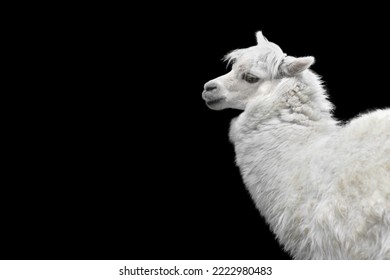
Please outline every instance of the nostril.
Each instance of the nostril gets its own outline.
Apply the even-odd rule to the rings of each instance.
[[[217,85],[214,83],[209,83],[211,84],[206,83],[204,87],[205,91],[212,91],[216,89],[217,89]]]

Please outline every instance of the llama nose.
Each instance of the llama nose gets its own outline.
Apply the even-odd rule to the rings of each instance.
[[[204,85],[204,90],[207,91],[214,91],[218,88],[217,84],[212,82],[213,83],[209,83],[209,82]]]

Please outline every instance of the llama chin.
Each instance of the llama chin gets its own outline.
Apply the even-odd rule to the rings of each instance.
[[[226,55],[226,60],[232,64],[232,71],[206,83],[202,96],[209,108],[216,110],[231,108],[243,110],[241,114],[231,122],[229,137],[234,146],[237,164],[246,187],[260,212],[276,235],[278,240],[295,259],[390,259],[390,109],[378,110],[361,115],[346,124],[339,123],[332,115],[333,107],[318,75],[311,71],[310,66],[315,62],[313,57],[295,57],[286,55],[279,46],[267,40],[261,32],[256,32],[257,46],[236,50]],[[213,106],[212,100],[219,100]]]

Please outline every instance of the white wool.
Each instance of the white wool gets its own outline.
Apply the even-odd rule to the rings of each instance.
[[[214,100],[222,100],[208,106],[213,109],[235,108],[245,110],[231,123],[230,138],[235,147],[236,161],[242,175],[243,180],[257,207],[268,223],[282,245],[296,259],[390,259],[390,109],[378,110],[364,114],[343,125],[339,124],[332,116],[332,104],[328,101],[327,96],[318,76],[306,68],[310,66],[309,60],[291,58],[287,64],[282,58],[276,62],[272,57],[281,58],[280,49],[274,48],[277,54],[262,51],[263,46],[234,51],[227,58],[235,60],[231,73],[210,81],[202,97],[207,101]],[[244,71],[250,71],[262,78],[258,82],[249,84],[241,80]],[[259,62],[269,64],[267,70],[263,66],[256,68]],[[260,40],[258,35],[258,44],[271,44],[267,40]]]
[[[258,45],[252,48],[256,49],[255,56],[252,58],[259,63],[264,63],[267,67],[269,74],[271,78],[275,78],[278,72],[278,68],[280,64],[286,56],[283,52],[280,47],[275,44],[270,42],[263,37],[261,33],[257,35],[258,41]],[[242,55],[246,53],[245,50],[239,49],[231,52],[226,55],[223,59],[229,64],[231,64],[238,60]],[[264,38],[260,42],[260,36]]]

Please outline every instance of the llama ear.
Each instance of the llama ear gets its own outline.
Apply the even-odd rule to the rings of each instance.
[[[302,72],[310,67],[314,62],[314,57],[310,56],[304,57],[294,58],[296,57],[287,56],[282,63],[279,68],[279,75],[283,77],[287,76],[288,77],[294,76]]]
[[[262,31],[260,31],[256,32],[256,34],[257,44],[260,45],[268,41],[267,40],[264,36],[263,37]]]

